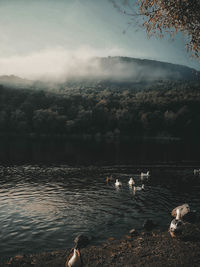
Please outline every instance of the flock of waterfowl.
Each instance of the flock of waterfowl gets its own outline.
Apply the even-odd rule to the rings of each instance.
[[[135,180],[131,177],[128,182],[129,187],[132,188],[134,193],[137,191],[144,190],[144,184],[143,184],[140,186],[136,186]],[[147,173],[141,172],[140,176],[141,178],[142,183],[145,179],[148,179],[150,175],[150,171],[145,172]],[[114,184],[116,188],[118,188],[122,187],[122,182],[117,179],[116,179]],[[108,184],[112,183],[113,179],[113,178],[112,174],[110,177],[106,177],[106,183]]]
[[[181,235],[183,231],[184,222],[183,221],[183,217],[189,213],[190,212],[190,208],[188,204],[184,204],[182,205],[177,207],[172,210],[171,215],[176,218],[174,218],[171,222],[169,228],[169,232],[172,238],[174,238]],[[77,246],[75,246],[74,250],[73,248],[73,253],[69,259],[66,263],[65,267],[81,267],[81,257],[80,252]],[[143,183],[141,187],[139,186],[135,186],[135,182],[133,178],[131,177],[128,182],[128,184],[133,190],[135,192],[139,190],[143,190],[144,189],[144,185]],[[150,176],[150,172],[148,171],[145,173],[141,172],[140,176],[142,181]],[[122,182],[120,182],[117,178],[114,184],[116,188],[118,188],[122,186]],[[107,184],[112,182],[113,180],[112,174],[111,176],[106,178],[106,182]],[[198,170],[194,170],[194,174],[200,174],[200,169]]]

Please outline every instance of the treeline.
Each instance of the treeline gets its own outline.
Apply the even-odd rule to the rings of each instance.
[[[87,134],[99,137],[104,136],[111,137],[128,135],[133,136],[174,137],[199,138],[200,132],[200,89],[198,84],[178,84],[167,83],[164,85],[160,85],[158,89],[153,88],[144,91],[124,90],[115,90],[100,88],[96,89],[92,88],[63,90],[62,93],[58,93],[36,90],[24,90],[0,87],[0,130],[1,134],[27,134],[62,135]]]

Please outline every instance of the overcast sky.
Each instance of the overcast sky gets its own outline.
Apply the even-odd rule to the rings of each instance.
[[[134,26],[123,35],[123,30],[126,29],[129,18],[117,12],[108,0],[0,0],[0,75],[9,74],[14,74],[26,78],[37,77],[44,74],[57,75],[63,72],[67,64],[75,58],[87,58],[91,56],[112,56],[117,55],[152,59],[191,66],[200,70],[200,63],[196,60],[192,60],[188,55],[185,49],[185,42],[184,37],[180,33],[174,42],[170,41],[168,37],[162,40],[154,38],[148,39],[144,30],[140,29],[136,31]]]

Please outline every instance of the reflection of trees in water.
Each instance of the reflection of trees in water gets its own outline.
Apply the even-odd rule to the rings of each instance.
[[[86,140],[82,139],[70,139],[50,138],[44,137],[26,138],[2,137],[0,141],[0,161],[4,164],[21,164],[28,163],[32,164],[36,163],[47,164],[60,164],[85,165],[94,165],[98,164],[103,165],[112,164],[132,164],[137,165],[144,164],[183,163],[199,162],[199,146],[200,145],[180,142],[166,142],[160,143],[150,139],[150,140],[127,139],[121,140],[100,140],[90,139]]]

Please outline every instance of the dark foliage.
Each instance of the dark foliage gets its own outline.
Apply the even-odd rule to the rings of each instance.
[[[167,137],[177,136],[178,137],[198,138],[200,131],[200,91],[198,82],[159,82],[145,86],[145,90],[138,89],[137,86],[129,88],[116,88],[100,86],[68,89],[63,87],[55,93],[47,91],[5,88],[1,85],[0,92],[0,130],[2,134],[40,134],[51,135],[60,134],[64,135],[73,134],[86,134],[95,135],[98,137],[104,136],[109,137],[118,137],[123,135],[140,136]]]

